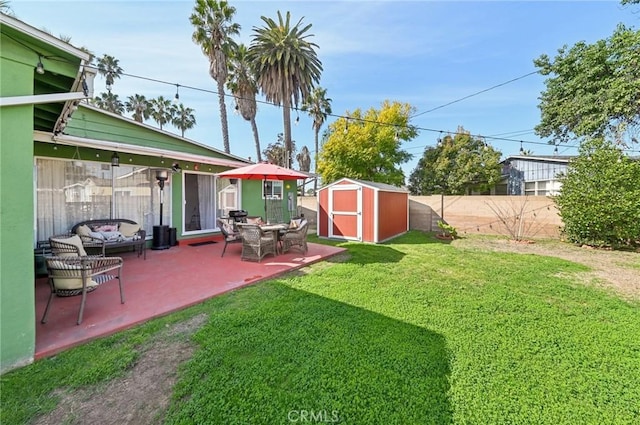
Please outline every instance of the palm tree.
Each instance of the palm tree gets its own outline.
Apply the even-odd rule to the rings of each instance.
[[[150,115],[153,120],[159,125],[160,130],[162,130],[164,124],[172,122],[173,114],[172,105],[170,100],[163,97],[164,96],[158,96],[160,97],[151,100],[150,103],[151,108]]]
[[[120,115],[122,115],[124,111],[124,106],[123,102],[119,99],[117,94],[114,94],[110,92],[103,92],[98,96],[93,99],[92,103],[98,107],[107,111]]]
[[[224,86],[227,80],[228,72],[227,59],[235,44],[230,36],[239,35],[240,25],[232,22],[236,9],[223,0],[197,0],[193,12],[189,19],[195,29],[191,39],[201,47],[202,51],[209,60],[210,64],[209,71],[210,75],[217,83],[223,140],[225,152],[230,153],[227,116],[226,110]]]
[[[322,65],[314,49],[319,46],[306,40],[313,34],[304,34],[311,28],[311,24],[305,26],[301,29],[302,17],[293,28],[290,24],[290,13],[286,12],[286,20],[278,10],[278,22],[266,17],[260,17],[267,26],[260,28],[254,27],[253,39],[249,49],[249,56],[255,67],[258,78],[258,85],[268,102],[283,106],[284,136],[285,149],[288,155],[287,167],[291,167],[292,156],[291,135],[291,108],[293,104],[296,108],[300,101],[308,95],[314,84],[319,81],[322,70]]]
[[[319,148],[319,132],[328,115],[332,113],[331,106],[332,99],[326,97],[326,90],[320,87],[316,87],[303,102],[302,106],[302,110],[309,113],[309,114],[313,120],[312,127],[315,132],[314,171],[317,175],[317,164]],[[317,190],[317,177],[314,181],[314,194]]]
[[[115,79],[120,78],[124,71],[119,65],[119,60],[110,55],[104,54],[102,58],[99,58],[97,62],[98,68],[98,73],[99,73],[106,78],[106,88],[108,92],[110,92]]]
[[[231,91],[234,96],[237,110],[245,120],[250,121],[255,141],[257,156],[257,162],[262,162],[260,143],[257,125],[255,120],[257,109],[256,95],[258,91],[254,69],[248,57],[248,48],[243,44],[239,44],[229,59],[229,74],[227,86]]]
[[[181,130],[181,136],[184,137],[185,130],[193,128],[196,123],[195,117],[193,113],[195,111],[191,108],[186,107],[181,103],[178,105],[173,105],[171,109],[173,117],[172,120],[172,124],[177,128]]]
[[[11,16],[15,16],[15,15],[10,5],[10,1],[2,0],[0,0],[0,13],[4,13],[6,15]]]
[[[127,101],[125,102],[126,112],[133,112],[132,117],[134,120],[141,123],[145,120],[149,118],[150,114],[150,106],[149,102],[144,95],[136,94],[132,96],[129,96]]]

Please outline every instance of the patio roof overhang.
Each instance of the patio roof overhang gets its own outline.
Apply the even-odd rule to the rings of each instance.
[[[55,136],[52,132],[34,131],[34,141],[46,143],[57,144],[106,150],[132,154],[169,158],[182,161],[196,162],[202,164],[215,165],[236,168],[248,165],[242,162],[175,151],[159,149],[150,147],[130,145],[124,143],[93,139],[67,135],[59,135]]]

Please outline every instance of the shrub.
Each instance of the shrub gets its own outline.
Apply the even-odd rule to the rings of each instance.
[[[559,195],[554,198],[565,226],[563,230],[568,240],[581,244],[616,247],[636,245],[640,242],[640,161],[633,160],[626,156],[612,143],[598,138],[582,144],[578,157],[570,162],[566,175],[561,176],[562,187]]]

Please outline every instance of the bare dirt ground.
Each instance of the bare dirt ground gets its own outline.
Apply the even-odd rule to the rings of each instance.
[[[40,425],[67,424],[116,425],[161,424],[176,380],[178,367],[191,357],[194,349],[189,337],[206,322],[206,315],[199,315],[187,321],[170,327],[142,352],[135,366],[124,376],[104,384],[76,391],[60,392],[61,401],[56,409],[48,414],[37,418],[34,424]],[[589,266],[592,271],[585,272],[583,278],[585,284],[603,286],[630,300],[640,300],[640,252],[629,252],[598,250],[551,242],[539,242],[527,244],[514,243],[504,239],[471,237],[452,241],[452,245],[463,248],[555,256]],[[345,253],[342,258],[335,258],[331,261],[344,261],[349,255]]]
[[[567,243],[562,243],[555,241],[536,241],[532,243],[516,243],[507,239],[473,237],[454,240],[452,244],[461,248],[466,248],[541,255],[558,257],[573,262],[585,265],[593,269],[583,275],[584,283],[608,288],[626,299],[640,299],[640,252],[616,251],[577,246]]]
[[[106,425],[149,425],[162,423],[163,414],[168,406],[173,387],[177,378],[176,374],[178,366],[190,358],[194,350],[189,337],[205,323],[207,317],[203,314],[169,328],[142,352],[135,366],[123,377],[112,380],[105,384],[91,387],[76,391],[66,391],[60,394],[61,400],[56,409],[48,414],[37,418],[34,424],[41,425],[77,424]]]

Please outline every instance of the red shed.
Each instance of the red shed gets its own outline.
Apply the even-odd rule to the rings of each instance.
[[[319,237],[345,239],[377,243],[385,241],[408,231],[409,227],[409,207],[408,192],[401,188],[387,184],[344,178],[318,189],[318,204],[317,233]]]

